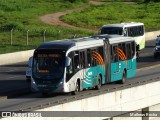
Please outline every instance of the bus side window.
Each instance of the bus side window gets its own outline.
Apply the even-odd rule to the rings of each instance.
[[[134,37],[137,36],[136,31],[137,33],[137,29],[135,25],[133,28],[133,35]]]
[[[80,68],[85,68],[85,51],[81,51],[83,52],[80,52],[80,59],[79,57],[80,61]]]
[[[80,68],[79,55],[79,51],[75,51],[74,58],[73,57],[74,61],[74,70],[76,70]]]
[[[97,52],[97,50],[96,49],[92,49],[91,52],[92,55],[91,60],[91,66],[96,66],[97,64],[96,57],[95,56],[95,52]]]
[[[133,38],[133,27],[130,27],[130,34]]]
[[[87,49],[87,67],[91,67],[91,50],[89,49]]]
[[[118,62],[118,55],[117,50],[117,46],[113,46],[113,60],[114,62]]]
[[[73,69],[72,60],[71,61],[70,66],[67,67],[67,72],[68,74],[72,74],[73,73]]]
[[[130,43],[127,43],[126,48],[127,59],[131,59],[131,48]]]
[[[132,42],[131,44],[132,50],[131,54],[132,52],[132,59],[134,57],[135,53],[135,42]]]
[[[102,58],[103,62],[104,60],[104,58],[103,47],[98,47],[98,52]]]
[[[132,36],[131,31],[131,27],[128,27],[128,36]]]
[[[113,57],[113,53],[112,44],[110,47],[110,53],[111,57],[110,58],[112,59],[110,59],[112,63],[114,59]]]
[[[123,56],[121,55],[123,55],[120,50],[119,52],[117,51],[119,56],[119,60],[123,60]],[[120,44],[122,43],[118,44],[118,49],[122,50],[122,45]]]
[[[144,35],[144,26],[139,26],[139,35],[142,35],[140,36]]]
[[[72,52],[68,54],[68,57],[72,58],[71,59],[70,65],[68,67],[67,65],[66,72],[66,82],[68,82],[71,77],[72,77],[74,72],[73,69],[73,60],[74,62],[73,56],[73,52]]]
[[[126,58],[126,47],[125,43],[122,43],[122,50]]]

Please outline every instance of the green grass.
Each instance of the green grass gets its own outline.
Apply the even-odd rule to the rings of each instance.
[[[87,30],[83,30],[73,29],[65,27],[59,26],[50,26],[43,23],[38,17],[45,14],[53,13],[66,10],[88,5],[88,0],[74,0],[77,2],[67,2],[70,0],[0,0],[0,54],[24,50],[33,49],[40,45],[43,41],[44,30],[46,30],[45,35],[45,41],[49,41],[59,39],[64,39],[73,38],[74,35],[78,35],[78,37],[87,36],[94,34],[94,33]],[[132,21],[141,22],[145,23],[146,31],[158,30],[160,27],[160,3],[138,4],[133,4],[117,3],[111,2],[105,5],[95,6],[89,5],[91,6],[84,10],[78,11],[71,14],[65,15],[62,19],[70,24],[81,27],[92,29],[96,31],[104,24],[124,22],[125,21]],[[12,37],[13,43],[11,47],[10,43],[10,32],[13,28],[13,33]],[[29,33],[28,40],[28,47],[26,44],[26,34],[29,29],[28,35]],[[98,0],[101,1],[108,1],[106,0]]]
[[[143,22],[145,25],[146,31],[159,30],[160,28],[160,7],[160,3],[151,3],[153,2],[146,4],[135,4],[117,3],[109,3],[104,5],[98,6],[92,6],[81,11],[77,11],[71,14],[66,15],[62,18],[63,20],[63,21],[67,22],[76,26],[86,27],[92,29],[99,29],[102,25],[107,24],[124,22],[128,22],[132,21],[137,22]]]
[[[144,2],[144,0],[97,0],[95,1],[102,2]]]
[[[77,1],[72,3],[67,1],[70,1],[68,0],[0,0],[0,54],[5,53],[31,49],[35,48],[43,42],[43,38],[44,30],[46,30],[45,34],[46,36],[45,40],[48,41],[59,39],[61,39],[72,38],[75,34],[80,36],[84,36],[91,35],[92,33],[85,30],[76,30],[69,28],[58,26],[50,26],[43,23],[39,18],[39,16],[46,14],[53,13],[66,10],[69,9],[78,8],[76,7],[84,5],[83,6],[87,4],[87,0],[75,0]],[[11,29],[13,29],[13,33],[12,37],[13,43],[11,47],[10,43],[10,34]],[[29,30],[28,35],[29,44],[30,45],[26,46],[26,35],[28,30]]]

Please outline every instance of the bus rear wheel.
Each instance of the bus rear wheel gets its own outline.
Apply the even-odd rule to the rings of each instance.
[[[100,76],[99,76],[98,80],[98,84],[95,88],[96,90],[100,90],[102,84],[102,80]]]
[[[121,82],[121,84],[124,84],[126,81],[126,72],[124,70]]]
[[[77,80],[76,84],[75,91],[72,91],[71,94],[73,95],[77,95],[80,90],[80,86]]]

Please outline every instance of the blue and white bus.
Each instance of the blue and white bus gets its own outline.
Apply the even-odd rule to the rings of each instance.
[[[135,46],[135,42],[133,38],[114,35],[101,35],[99,36],[95,36],[89,37],[70,40],[62,40],[44,43],[38,47],[35,51],[33,56],[31,88],[35,90],[40,91],[44,96],[50,93],[59,92],[71,92],[72,94],[76,94],[80,91],[90,88],[100,89],[101,85],[112,82],[119,81],[124,84],[126,78],[130,78],[136,75],[136,61]]]
[[[124,36],[134,37],[137,47],[137,50],[141,50],[141,49],[145,48],[145,38],[144,23],[136,22],[125,22],[127,23],[123,23],[111,24],[103,25],[100,30],[100,34],[116,34]]]

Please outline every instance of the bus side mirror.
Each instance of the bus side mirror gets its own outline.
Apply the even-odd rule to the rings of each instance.
[[[66,68],[68,66],[70,66],[71,60],[71,58],[70,57],[66,57],[66,66],[65,64]]]
[[[28,65],[31,69],[32,65],[33,57],[30,57],[28,61]]]

